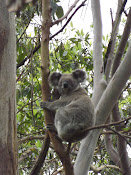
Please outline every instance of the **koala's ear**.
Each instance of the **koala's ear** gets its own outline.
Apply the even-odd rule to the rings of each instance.
[[[51,86],[55,86],[54,87],[58,85],[59,79],[61,78],[62,74],[58,72],[53,72],[49,77],[49,84],[50,82]]]
[[[78,69],[73,72],[72,73],[73,77],[76,79],[77,79],[78,82],[83,82],[86,78],[86,72],[82,70]]]

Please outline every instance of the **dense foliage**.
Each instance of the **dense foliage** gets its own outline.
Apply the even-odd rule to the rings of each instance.
[[[29,174],[40,152],[41,148],[44,138],[46,128],[44,120],[43,111],[40,107],[41,97],[41,58],[40,54],[41,26],[41,1],[37,1],[34,6],[30,5],[30,4],[25,7],[16,18],[17,47],[17,92],[16,90],[17,98],[17,126],[18,132],[19,154],[19,170],[20,174]],[[93,34],[87,31],[86,35],[82,30],[75,29],[71,21],[69,25],[71,31],[69,36],[66,27],[64,30],[62,35],[57,36],[50,41],[50,71],[53,72],[53,71],[70,72],[77,68],[81,68],[86,70],[87,74],[87,81],[85,85],[84,85],[87,90],[90,97],[92,96],[93,82],[93,78],[92,41],[91,36]],[[100,136],[95,152],[93,161],[92,165],[97,167],[106,166],[101,170],[101,174],[121,174],[117,169],[109,166],[114,164],[107,153],[104,142],[104,135],[106,133],[105,129]],[[50,148],[47,155],[46,160],[41,170],[41,174],[52,174],[56,171],[63,171],[61,163],[57,155],[54,151],[52,146],[50,143]],[[119,99],[119,106],[121,114],[122,119],[128,118],[131,114],[131,93],[130,86],[131,82],[129,80],[126,87],[123,91]],[[52,1],[52,20],[59,18],[63,15],[63,10],[57,1]],[[79,146],[79,143],[72,144],[71,153],[71,158],[74,163]],[[103,37],[103,59],[104,59],[108,44],[109,39],[109,35]],[[127,133],[130,129],[131,123],[128,122],[123,132]],[[114,147],[116,147],[116,136],[113,132],[112,136]],[[90,174],[95,174],[95,171],[91,168]],[[117,38],[118,44],[121,37],[120,34]]]

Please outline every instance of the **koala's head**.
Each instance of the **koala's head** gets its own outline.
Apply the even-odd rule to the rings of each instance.
[[[49,78],[49,83],[50,81],[51,86],[56,87],[57,87],[59,92],[62,96],[62,94],[67,94],[73,91],[78,88],[80,83],[84,81],[86,77],[86,75],[85,71],[77,69],[78,70],[76,70],[70,74],[62,74],[58,72],[55,72],[51,74]]]

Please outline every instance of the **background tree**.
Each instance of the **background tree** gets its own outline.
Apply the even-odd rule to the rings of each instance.
[[[58,70],[62,72],[70,72],[77,68],[82,68],[86,70],[88,75],[85,87],[93,101],[96,109],[96,129],[91,128],[93,130],[89,136],[80,143],[71,144],[70,159],[74,165],[75,175],[80,174],[84,175],[88,173],[93,174],[100,172],[104,174],[130,174],[130,167],[129,158],[127,152],[127,142],[130,146],[130,121],[130,79],[131,71],[130,67],[131,63],[129,57],[131,56],[129,43],[131,23],[131,18],[130,9],[126,10],[125,5],[127,1],[118,0],[118,6],[115,21],[112,16],[112,30],[111,37],[102,35],[101,13],[99,1],[92,0],[93,26],[94,34],[93,51],[92,46],[91,33],[84,34],[83,29],[81,31],[74,29],[71,19],[84,4],[85,6],[85,1],[76,0],[65,14],[62,7],[58,1],[51,1],[50,5],[45,0],[43,8],[48,7],[48,12],[44,15],[44,19],[50,19],[50,6],[52,7],[51,20],[47,29],[43,27],[41,33],[41,22],[35,23],[41,18],[42,14],[41,1],[37,1],[33,7],[31,4],[26,5],[25,9],[19,12],[19,17],[16,18],[17,24],[17,51],[18,55],[17,62],[17,100],[18,104],[17,111],[18,133],[19,142],[19,172],[29,174],[36,174],[40,171],[41,174],[63,174],[63,165],[65,172],[68,165],[63,161],[70,156],[64,156],[58,147],[66,151],[67,143],[63,145],[56,140],[53,133],[49,133],[51,139],[51,143],[46,131],[45,118],[47,122],[52,121],[50,116],[46,117],[46,112],[44,113],[45,119],[43,117],[43,113],[39,106],[41,99],[41,82],[44,87],[42,91],[48,90],[48,94],[43,93],[44,100],[51,98],[47,78],[50,72]],[[49,28],[54,25],[60,23],[65,19],[65,25],[53,35],[49,35]],[[69,37],[65,27],[70,23],[70,31],[73,31],[74,36]],[[29,35],[27,30],[29,26],[34,26],[33,35]],[[42,79],[41,78],[40,53],[42,49]],[[119,27],[122,22],[124,28],[123,35],[119,31]],[[46,41],[44,48],[39,49],[41,46],[40,42],[43,36],[42,42]],[[63,31],[63,38],[55,37]],[[120,18],[124,12],[126,16],[124,20]],[[30,168],[34,165],[32,172]],[[92,89],[94,91],[92,97]],[[45,141],[42,143],[42,138]],[[38,155],[38,160],[35,159]],[[70,170],[73,168],[70,165]],[[102,130],[103,127],[107,129]]]
[[[16,102],[15,98],[16,98],[15,92],[16,78],[16,47],[15,26],[15,21],[14,14],[10,14],[6,6],[5,1],[0,0],[0,122],[0,156],[0,174],[11,175],[16,175],[17,173],[17,155],[17,145],[16,118],[16,111],[15,113]]]

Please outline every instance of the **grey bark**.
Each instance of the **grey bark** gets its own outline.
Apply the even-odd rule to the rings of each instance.
[[[16,48],[15,29],[14,18],[14,14],[9,14],[9,13],[5,4],[5,1],[1,0],[0,1],[0,174],[3,175],[16,175],[17,173],[17,155],[16,134],[16,125],[15,104],[15,93],[16,73]]]

